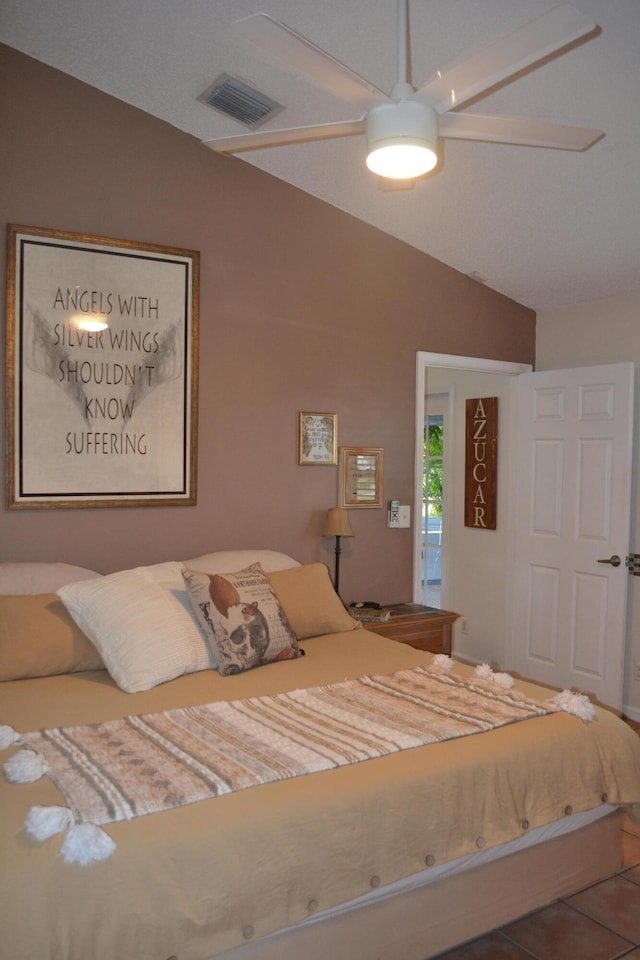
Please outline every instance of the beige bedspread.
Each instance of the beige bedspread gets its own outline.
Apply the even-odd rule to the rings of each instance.
[[[149,958],[156,960],[175,955],[182,960],[203,960],[245,942],[425,868],[425,861],[437,863],[510,839],[535,826],[600,804],[640,802],[640,742],[622,722],[601,709],[591,724],[565,714],[542,717],[457,740],[425,746],[347,767],[265,785],[108,827],[118,846],[112,858],[84,868],[64,863],[58,855],[61,837],[37,844],[22,829],[26,813],[33,805],[62,803],[58,790],[46,780],[24,785],[0,784],[0,865],[0,955],[10,960]],[[361,630],[304,642],[308,656],[224,679],[214,672],[195,673],[141,694],[125,695],[101,672],[0,684],[0,720],[23,732],[43,727],[93,722],[221,699],[255,696],[342,680],[371,672],[384,673],[430,662],[431,656]],[[544,698],[549,692],[522,685],[529,694]]]

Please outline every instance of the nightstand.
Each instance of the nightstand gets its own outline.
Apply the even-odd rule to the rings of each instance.
[[[412,603],[386,605],[382,610],[390,612],[390,619],[384,622],[363,622],[363,627],[367,630],[425,651],[450,655],[452,648],[452,626],[459,617],[458,613]]]

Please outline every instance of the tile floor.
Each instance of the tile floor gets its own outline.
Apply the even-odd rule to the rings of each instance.
[[[557,902],[487,935],[440,955],[438,960],[621,960],[640,960],[640,828],[625,819],[622,835],[624,863],[619,873],[572,896]],[[640,723],[629,721],[640,737]]]

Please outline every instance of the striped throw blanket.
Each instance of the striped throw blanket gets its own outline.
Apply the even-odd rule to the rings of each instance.
[[[507,690],[481,678],[462,679],[437,667],[420,667],[385,676],[370,675],[344,682],[270,696],[214,703],[89,725],[44,730],[23,735],[20,740],[43,758],[46,772],[63,792],[76,823],[107,824],[187,804],[265,783],[343,766],[430,743],[477,733],[557,710],[555,704],[535,702],[514,690]]]

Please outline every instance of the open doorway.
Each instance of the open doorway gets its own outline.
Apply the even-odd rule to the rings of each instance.
[[[452,472],[445,468],[443,489],[451,495],[443,511],[441,605],[459,614],[453,647],[463,659],[497,664],[543,682],[552,682],[539,675],[548,652],[541,644],[562,641],[562,658],[553,659],[553,676],[557,686],[580,686],[618,709],[619,693],[602,693],[597,683],[606,681],[623,662],[625,641],[624,615],[627,587],[622,564],[617,572],[612,559],[626,554],[629,537],[627,483],[631,459],[632,364],[621,364],[532,374],[528,365],[418,353],[416,404],[416,504],[421,504],[424,472],[424,440],[425,396],[450,390],[453,401],[445,436],[445,448],[452,450]],[[468,528],[464,522],[465,406],[469,398],[495,397],[498,411],[498,480],[496,529]],[[423,523],[420,509],[414,510],[414,600],[421,602]],[[594,555],[586,562],[570,567],[566,545],[584,542]],[[600,527],[594,532],[594,492],[601,492],[602,514],[612,528],[608,538]],[[550,541],[558,542],[562,562],[552,563],[546,551],[541,563],[533,547],[547,548]],[[541,589],[551,581],[559,583],[552,606]],[[616,604],[619,591],[619,618],[609,613]],[[614,584],[605,574],[621,572]],[[620,430],[609,438],[604,426],[616,430]],[[608,506],[612,495],[616,509]],[[619,488],[611,478],[620,477]]]
[[[498,392],[513,377],[532,370],[530,365],[487,359],[423,352],[417,353],[415,422],[416,448],[415,454],[414,571],[413,599],[417,602],[453,610],[469,597],[460,598],[456,595],[455,574],[470,562],[467,543],[460,544],[456,532],[462,524],[458,488],[463,481],[462,472],[456,470],[456,462],[461,459],[460,440],[463,435],[463,425],[458,422],[457,406],[463,403],[467,382],[473,391],[480,391],[482,395]],[[425,478],[429,465],[425,452],[425,418],[431,414],[443,416],[445,433],[443,443],[442,468],[442,520],[439,531],[434,530],[438,522],[433,520],[433,541],[438,534],[440,542],[439,584],[430,585],[439,588],[433,602],[425,599],[424,589],[430,579],[438,579],[431,559],[431,572],[424,573],[424,553],[432,548],[423,546],[429,535],[428,512],[423,513]]]

